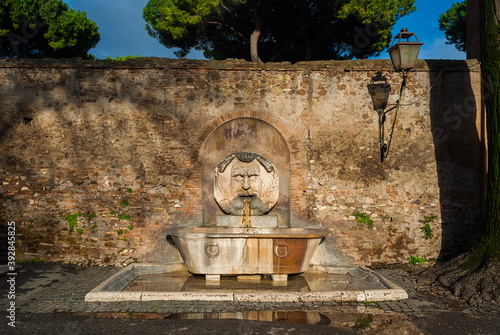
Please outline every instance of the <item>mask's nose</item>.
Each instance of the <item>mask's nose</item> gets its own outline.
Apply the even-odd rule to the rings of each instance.
[[[242,188],[246,191],[248,191],[250,188],[251,187],[247,176],[245,176],[243,181]]]

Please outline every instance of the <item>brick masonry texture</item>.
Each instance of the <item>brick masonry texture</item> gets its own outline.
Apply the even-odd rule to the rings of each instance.
[[[138,262],[165,262],[178,259],[178,253],[166,242],[162,230],[174,224],[201,224],[202,205],[200,149],[211,132],[226,121],[242,117],[258,118],[275,127],[286,141],[290,152],[290,206],[293,217],[312,225],[321,225],[332,231],[324,246],[324,257],[331,262],[362,264],[405,262],[413,255],[430,259],[454,255],[473,243],[481,229],[484,164],[484,118],[481,113],[480,72],[476,61],[419,61],[416,70],[409,75],[401,103],[416,102],[400,107],[389,157],[380,163],[378,115],[372,100],[370,86],[383,81],[390,90],[388,109],[397,102],[402,75],[393,72],[388,61],[374,60],[263,64],[259,65],[236,60],[220,61],[202,61],[142,58],[124,62],[67,60],[0,60],[0,213],[2,226],[8,221],[16,221],[17,259],[41,259],[99,265]],[[434,237],[424,239],[424,216],[436,217],[430,224]],[[373,221],[372,227],[357,222],[352,213],[367,213]],[[389,112],[387,126],[392,124],[394,112]]]

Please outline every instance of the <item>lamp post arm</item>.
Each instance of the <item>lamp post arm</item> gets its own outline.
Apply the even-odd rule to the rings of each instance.
[[[379,112],[379,133],[381,156],[381,163],[388,156],[390,148],[392,141],[393,134],[397,117],[404,88],[406,85],[406,81],[408,72],[403,70],[403,80],[400,88],[399,97],[397,101],[395,106],[386,111]],[[385,126],[386,114],[393,110],[395,109],[394,119],[392,124],[388,142],[386,145],[385,141]]]

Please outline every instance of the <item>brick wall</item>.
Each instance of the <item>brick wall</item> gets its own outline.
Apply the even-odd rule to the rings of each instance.
[[[416,70],[410,74],[402,103],[416,102],[399,108],[389,158],[380,163],[378,115],[374,108],[369,89],[379,71],[390,88],[389,109],[398,98],[402,75],[392,72],[390,62],[381,60],[266,64],[260,65],[239,61],[197,61],[142,58],[125,62],[65,60],[0,60],[0,149],[0,215],[3,222],[16,221],[18,259],[42,259],[90,264],[123,264],[133,260],[162,262],[178,258],[161,231],[172,224],[201,224],[202,205],[200,149],[213,130],[225,122],[241,117],[257,118],[276,128],[287,142],[290,153],[290,207],[294,218],[311,225],[322,225],[331,231],[324,248],[327,259],[359,264],[406,262],[410,256],[433,258],[450,256],[469,246],[480,232],[484,146],[484,120],[480,111],[480,71],[475,61],[420,61]],[[425,216],[438,216],[430,225],[434,236],[426,240],[421,229]],[[367,213],[373,221],[372,227],[356,221],[352,213]],[[386,140],[392,121],[394,111],[388,114]]]

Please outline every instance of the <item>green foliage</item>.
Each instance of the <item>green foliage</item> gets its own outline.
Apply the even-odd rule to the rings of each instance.
[[[129,206],[129,201],[127,200],[123,200],[122,203],[123,206]]]
[[[127,192],[130,193],[134,192],[133,191],[132,188],[127,188]]]
[[[364,329],[368,328],[373,320],[371,316],[367,316],[369,317],[359,319],[355,321],[355,323],[354,327],[360,329]]]
[[[66,216],[65,219],[67,221],[68,225],[68,233],[71,234],[74,229],[78,226],[78,218],[83,215],[82,214],[80,210],[79,212]]]
[[[121,61],[125,61],[131,59],[140,58],[143,56],[137,55],[135,56],[129,55],[125,56],[120,56],[113,58],[112,58],[109,56],[105,58],[106,60]],[[131,188],[130,188],[126,190],[128,191],[129,189],[131,194],[132,190]]]
[[[431,216],[424,216],[425,223],[426,222],[431,223],[439,217],[437,215],[433,215]]]
[[[434,222],[438,217],[437,215],[434,215],[430,216],[424,216],[424,224],[421,228],[421,232],[422,231],[424,235],[424,239],[426,240],[430,239],[434,236],[432,232],[432,228],[431,228],[430,224]]]
[[[426,261],[426,260],[417,256],[411,256],[410,260],[409,261],[410,264],[416,264],[425,263]]]
[[[441,14],[438,20],[439,24],[439,29],[445,33],[447,41],[446,43],[449,44],[454,45],[457,50],[465,52],[466,50],[466,1],[458,3],[453,3],[451,8],[450,8],[445,12]]]
[[[16,258],[15,263],[47,263],[50,261],[42,259],[38,257],[35,257],[35,258],[28,260],[19,260],[17,259]]]
[[[203,50],[205,57],[217,59],[236,58],[251,60],[251,35],[258,36],[258,57],[264,61],[287,61],[294,62],[306,60],[365,58],[377,55],[386,48],[391,39],[391,29],[398,19],[415,11],[414,0],[281,0],[252,1],[242,0],[223,1],[217,0],[150,0],[144,8],[143,13],[148,33],[166,47],[179,49],[176,55],[180,57],[186,56],[192,48]]]
[[[425,224],[421,227],[421,231],[422,231],[424,235],[424,239],[426,240],[430,239],[434,236],[431,229],[430,224]]]
[[[130,232],[129,231],[128,229],[119,228],[114,231],[117,233],[118,237],[122,237],[121,236],[126,234]],[[123,241],[127,241],[127,240],[124,236]]]
[[[117,218],[120,220],[129,220],[131,216],[128,214],[118,214]]]
[[[352,215],[355,217],[357,222],[362,224],[366,224],[368,227],[372,227],[373,223],[373,222],[370,217],[371,216],[366,213],[354,213],[350,215]]]
[[[88,226],[84,223],[82,224],[80,219],[81,217],[83,221],[83,215],[80,210],[79,212],[66,216],[65,219],[67,221],[68,225],[68,233],[71,234],[74,230],[79,234],[77,235],[82,235],[83,233],[83,229],[87,227]],[[91,220],[96,217],[97,217],[97,213],[89,213],[86,218],[87,218],[87,222],[90,226]],[[94,223],[90,228],[92,229],[96,229],[98,224]]]
[[[96,23],[86,17],[86,13],[70,9],[68,5],[61,0],[5,0],[0,3],[0,57],[39,58],[45,57],[64,58],[76,57],[89,58],[88,51],[99,42],[100,36]]]

